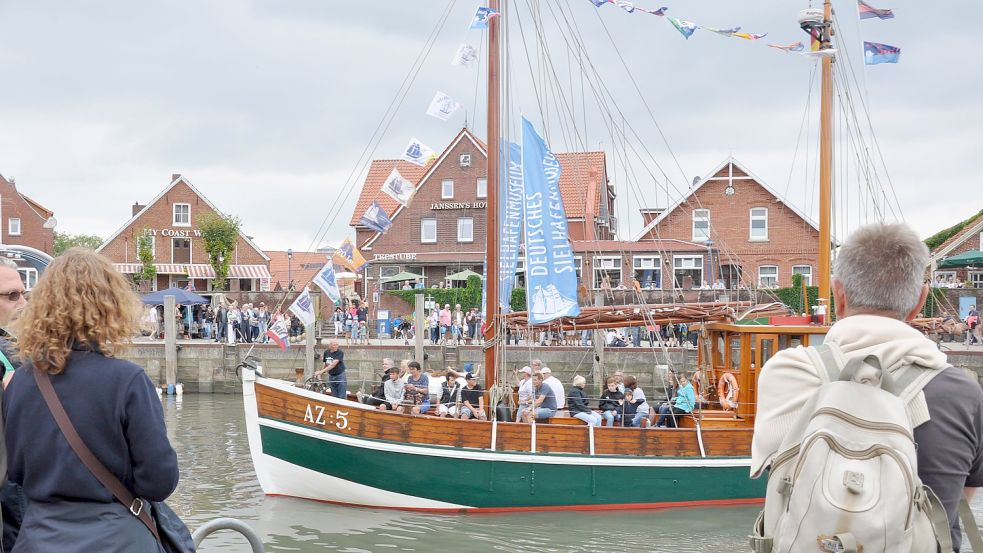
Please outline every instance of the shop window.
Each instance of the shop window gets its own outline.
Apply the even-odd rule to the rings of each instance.
[[[8,234],[11,236],[17,236],[21,235],[21,222],[20,218],[8,218]]]
[[[635,279],[643,289],[661,289],[661,256],[635,256],[633,259],[633,275]]]
[[[191,263],[191,242],[190,238],[172,238],[172,263]]]
[[[601,289],[606,277],[606,281],[613,289],[621,284],[622,276],[622,271],[621,258],[617,256],[607,256],[603,257],[593,257],[593,289]]]
[[[696,288],[702,285],[703,281],[703,256],[673,256],[673,270],[674,288],[681,289],[689,289]]]
[[[694,209],[692,217],[692,241],[699,243],[703,243],[710,239],[710,209]]]
[[[191,226],[191,217],[190,213],[192,205],[184,203],[175,203],[173,206],[173,226]]]
[[[798,265],[792,267],[792,275],[801,274],[804,282],[808,286],[812,286],[812,267],[808,265]]]
[[[778,288],[778,266],[759,266],[759,279],[758,284],[759,288]]]
[[[454,181],[449,179],[441,181],[441,199],[453,199],[454,195]]]
[[[752,241],[768,241],[768,208],[752,208],[750,211],[750,234],[749,239]]]
[[[463,243],[468,243],[473,242],[473,218],[469,217],[462,217],[457,219],[457,241]]]
[[[476,182],[476,198],[482,199],[487,198],[487,178],[478,178]]]
[[[437,239],[437,223],[436,219],[421,219],[421,237],[420,239],[422,243],[436,243]]]
[[[239,279],[239,290],[242,292],[251,292],[256,290],[254,283],[254,279]]]

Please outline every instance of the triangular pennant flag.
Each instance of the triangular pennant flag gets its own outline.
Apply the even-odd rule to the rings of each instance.
[[[501,14],[492,8],[479,6],[469,25],[469,29],[488,29],[489,21],[495,17]]]
[[[279,316],[267,330],[267,336],[275,343],[279,346],[281,350],[286,350],[289,346],[289,327],[287,323],[287,317],[283,316]]]
[[[758,40],[767,36],[767,33],[762,34],[748,33],[735,32],[731,36],[744,39],[753,41]]]
[[[462,105],[443,92],[437,91],[426,113],[443,121],[447,121],[453,113],[457,111]]]
[[[403,205],[408,205],[415,192],[415,188],[413,184],[401,176],[397,169],[394,168],[385,182],[382,187],[382,191]]]
[[[741,27],[739,26],[728,29],[720,29],[709,27],[704,26],[700,26],[700,28],[706,30],[725,36],[732,36],[740,31]]]
[[[698,26],[691,22],[675,18],[667,17],[667,19],[687,40],[695,32]]]
[[[312,280],[318,287],[322,289],[329,298],[334,302],[338,302],[341,298],[341,294],[337,283],[332,261],[329,259],[325,266],[314,276]]]
[[[897,63],[901,52],[900,48],[884,44],[869,42],[864,41],[864,61],[865,65],[874,65],[882,63]]]
[[[610,3],[609,0],[589,0],[595,7],[599,8],[604,5]]]
[[[879,9],[871,6],[862,0],[858,0],[858,7],[860,19],[878,18],[883,20],[893,18],[895,17],[891,9]]]
[[[414,137],[413,136],[404,151],[403,158],[405,160],[420,166],[425,166],[428,160],[434,152],[428,147]]]
[[[617,5],[628,13],[632,13],[636,9],[633,3],[628,1],[622,0],[618,0],[614,3]]]
[[[385,211],[377,201],[373,201],[359,220],[359,224],[363,225],[375,231],[383,233],[387,232],[392,225],[392,222]]]
[[[452,61],[452,65],[455,65],[465,67],[469,67],[476,61],[478,56],[477,51],[474,47],[468,44],[461,44],[458,49]]]
[[[297,316],[306,327],[314,324],[316,317],[309,289],[305,288],[303,291],[290,306],[289,310]]]
[[[656,10],[652,10],[635,6],[635,10],[659,16],[665,16],[665,12],[670,8],[666,7],[662,7]]]
[[[786,45],[770,44],[766,46],[773,48],[785,51],[786,52],[800,52],[804,50],[804,46],[802,42],[797,42]]]

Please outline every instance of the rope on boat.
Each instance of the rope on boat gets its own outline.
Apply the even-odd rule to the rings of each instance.
[[[702,437],[702,433],[700,421],[698,418],[694,417],[696,427],[696,431],[698,442],[699,447],[702,458],[706,458],[706,454]]]

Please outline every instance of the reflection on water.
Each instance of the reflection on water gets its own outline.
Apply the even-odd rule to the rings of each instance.
[[[759,507],[743,507],[632,512],[487,514],[475,515],[438,515],[349,508],[287,498],[264,497],[256,480],[249,456],[240,396],[200,394],[186,396],[181,402],[166,397],[163,408],[170,438],[177,452],[182,473],[180,485],[168,502],[193,529],[213,517],[228,516],[245,520],[258,531],[269,551],[363,553],[397,551],[441,551],[570,553],[670,551],[676,553],[720,553],[747,550],[747,537]],[[249,552],[244,539],[228,531],[211,536],[202,545],[201,551]],[[974,511],[982,512],[983,495],[974,502]]]

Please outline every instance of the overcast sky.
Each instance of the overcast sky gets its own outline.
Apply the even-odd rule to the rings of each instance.
[[[352,232],[347,225],[357,193],[349,177],[367,145],[375,158],[398,158],[411,135],[440,151],[469,118],[479,136],[484,136],[484,84],[477,85],[482,67],[458,68],[449,63],[459,43],[483,44],[482,31],[466,30],[476,2],[446,0],[352,2],[339,0],[193,1],[0,2],[0,75],[0,174],[16,178],[20,190],[56,212],[59,231],[108,236],[127,220],[133,202],[148,202],[168,184],[171,173],[182,173],[222,210],[242,218],[244,229],[263,249],[308,249],[327,215],[325,242],[337,243]],[[805,40],[795,17],[809,3],[784,0],[637,1],[641,7],[669,6],[669,15],[720,28],[742,25],[744,31],[770,35],[754,43],[700,31],[687,41],[662,18],[606,6],[597,11],[587,0],[517,0],[512,18],[513,106],[543,127],[555,151],[569,151],[583,144],[608,151],[609,170],[618,192],[623,239],[640,230],[637,208],[664,205],[695,176],[704,176],[730,154],[801,209],[814,212],[818,84],[803,128],[814,64],[804,56],[785,54],[764,45]],[[857,21],[853,1],[834,2],[860,90],[853,88],[854,102],[864,125],[863,97],[905,219],[924,237],[983,208],[978,162],[983,151],[983,68],[973,19],[977,2],[954,0],[938,5],[907,0],[877,0],[875,7],[895,8],[896,19]],[[620,116],[606,118],[589,90],[593,79],[584,79],[554,18],[557,5],[571,18]],[[372,142],[372,134],[448,4],[453,8],[381,142]],[[902,47],[901,63],[862,67],[858,26],[864,39]],[[424,114],[437,89],[456,97],[465,107],[445,123]],[[552,67],[543,66],[527,4],[539,5]],[[855,197],[842,208],[844,229],[869,216]],[[643,140],[626,145],[607,129],[612,124],[637,132]],[[557,90],[577,115],[558,118]],[[855,169],[838,172],[847,187],[858,188]],[[642,145],[652,155],[640,161],[625,153]],[[517,23],[521,19],[531,62],[527,62]],[[666,147],[649,111],[666,137]]]

